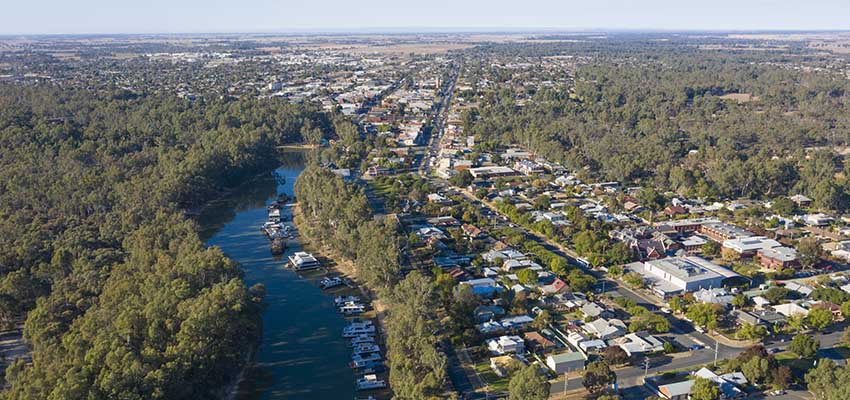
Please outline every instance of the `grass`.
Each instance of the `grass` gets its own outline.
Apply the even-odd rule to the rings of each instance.
[[[508,377],[499,377],[490,367],[489,359],[488,361],[483,361],[474,365],[475,370],[484,382],[484,383],[488,385],[490,391],[501,392],[507,392],[510,378]]]

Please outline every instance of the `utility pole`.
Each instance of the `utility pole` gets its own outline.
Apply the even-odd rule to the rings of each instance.
[[[565,376],[564,389],[564,393],[566,396],[568,384],[568,375],[569,371],[568,371],[563,375]]]
[[[716,367],[717,365],[719,349],[719,343],[716,338],[715,345],[715,349],[714,366]]]
[[[644,383],[648,374],[648,370],[650,362],[648,357],[645,357],[644,362],[645,371],[644,374]]]

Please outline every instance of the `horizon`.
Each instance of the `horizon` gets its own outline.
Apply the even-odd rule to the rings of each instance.
[[[412,33],[434,32],[461,33],[536,31],[753,32],[828,32],[850,30],[850,5],[837,0],[814,0],[801,4],[778,0],[718,0],[710,4],[683,4],[669,0],[648,0],[639,3],[627,0],[571,1],[531,0],[521,5],[503,0],[474,0],[456,4],[446,0],[436,0],[427,4],[415,3],[402,6],[388,0],[375,0],[357,4],[336,0],[328,0],[320,4],[289,4],[266,0],[249,0],[247,5],[218,0],[186,0],[175,2],[152,0],[146,4],[117,4],[103,0],[82,0],[73,4],[51,0],[41,2],[13,3],[0,18],[0,36],[160,34],[293,33],[407,32]]]

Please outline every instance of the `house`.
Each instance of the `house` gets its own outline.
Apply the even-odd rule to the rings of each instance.
[[[473,313],[474,317],[477,322],[483,322],[490,321],[496,318],[500,317],[505,314],[504,308],[494,305],[481,305],[476,307]]]
[[[747,323],[752,325],[771,326],[785,321],[785,317],[778,313],[768,310],[760,310],[749,312],[742,310],[733,310],[732,314],[736,319],[739,324]]]
[[[556,277],[551,283],[544,285],[540,286],[541,291],[546,294],[552,294],[559,293],[567,287],[567,283],[560,279]]]
[[[469,241],[480,239],[485,236],[482,230],[473,225],[469,224],[463,224],[461,229],[466,237]]]
[[[790,290],[796,292],[803,297],[807,297],[812,294],[814,290],[812,287],[794,282],[789,282],[785,284],[785,288]]]
[[[694,376],[699,377],[713,381],[719,386],[722,399],[735,399],[747,397],[747,394],[737,386],[745,386],[748,382],[747,378],[740,372],[734,372],[722,375],[718,375],[704,367],[694,373]]]
[[[797,258],[796,249],[788,247],[781,246],[765,249],[761,249],[757,251],[757,257],[761,265],[766,268],[775,270],[779,270],[787,268],[799,268],[800,264]]]
[[[560,375],[572,371],[579,371],[584,369],[584,365],[586,360],[586,356],[580,352],[569,351],[555,355],[549,355],[546,359],[546,364],[554,373]]]
[[[663,343],[661,340],[652,335],[650,335],[645,332],[640,332],[638,333],[631,333],[615,340],[615,343],[630,356],[645,353],[659,352],[664,350]]]
[[[809,310],[803,307],[796,303],[786,303],[773,306],[774,311],[786,317],[791,317],[796,315],[800,315],[807,316],[809,311]]]
[[[606,310],[596,303],[592,302],[583,305],[580,309],[582,313],[585,317],[591,317],[595,318],[598,317],[603,316],[603,314],[609,315],[610,313],[606,311]]]
[[[588,323],[585,323],[582,327],[587,333],[603,340],[611,339],[622,336],[626,331],[626,326],[622,321],[615,319],[607,320],[603,318],[600,318]]]
[[[427,195],[427,198],[428,202],[443,205],[448,205],[452,203],[452,201],[444,196],[438,193],[431,193]]]
[[[833,319],[841,319],[843,315],[842,314],[841,306],[827,301],[823,301],[815,304],[810,308],[815,309],[823,309],[831,312],[833,316]]]
[[[521,315],[519,316],[509,317],[503,318],[500,322],[503,328],[507,330],[512,329],[521,329],[534,321],[534,319],[527,315]]]
[[[497,338],[487,340],[486,344],[491,353],[498,355],[502,355],[510,353],[523,353],[525,350],[523,339],[518,336],[501,336]]]
[[[536,162],[527,159],[525,160],[519,160],[514,163],[514,169],[522,173],[527,176],[543,173],[545,172],[544,167],[540,164]]]
[[[814,214],[807,214],[802,217],[803,223],[810,226],[823,226],[831,224],[835,220],[831,216],[821,213]]]
[[[687,209],[681,206],[668,206],[668,207],[664,209],[664,214],[671,218],[676,216],[679,215],[683,215],[688,213]]]
[[[526,332],[523,336],[525,341],[527,345],[527,348],[534,352],[544,352],[558,346],[553,342],[536,331],[531,332]]]
[[[473,292],[477,295],[482,296],[489,296],[499,291],[500,290],[496,283],[495,279],[489,278],[480,278],[461,282],[458,284],[463,285],[467,285],[471,287]]]
[[[790,200],[794,203],[799,207],[804,208],[811,206],[813,200],[809,198],[806,196],[799,194],[797,194],[790,197]]]
[[[723,288],[711,288],[709,289],[701,289],[693,293],[694,299],[699,302],[710,304],[719,304],[727,307],[735,296],[732,295]]]
[[[694,376],[710,380],[714,382],[718,385],[721,394],[720,399],[724,400],[728,400],[745,398],[747,394],[740,387],[746,386],[748,382],[745,376],[739,372],[734,372],[722,375],[717,375],[706,368],[703,368],[693,373]],[[690,398],[691,391],[696,381],[695,379],[688,379],[683,381],[651,387],[654,392],[664,399],[677,400],[686,400]]]

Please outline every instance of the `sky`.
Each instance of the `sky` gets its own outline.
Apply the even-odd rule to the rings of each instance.
[[[661,30],[850,30],[850,0],[502,0],[154,0],[4,0],[0,12],[0,34],[206,33],[242,32],[341,31],[378,30],[385,28],[412,30],[434,28],[449,30],[464,28],[490,31],[536,29],[583,30],[592,29]]]

